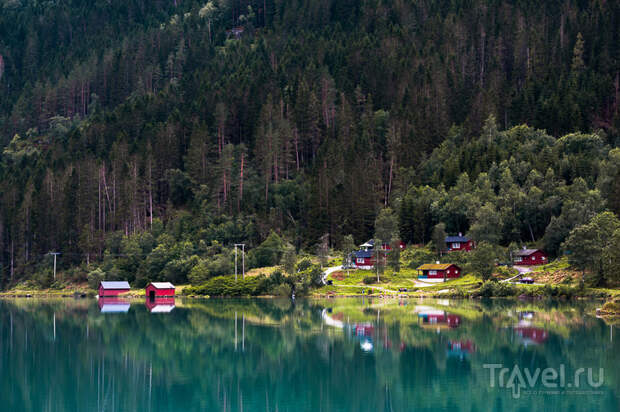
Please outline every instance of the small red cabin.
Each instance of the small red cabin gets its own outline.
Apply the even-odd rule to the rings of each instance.
[[[461,274],[461,268],[456,265],[452,264],[443,264],[437,263],[435,264],[425,264],[417,268],[417,270],[423,273],[417,277],[424,279],[433,279],[454,278],[458,278]]]
[[[130,288],[128,281],[101,281],[99,287],[99,297],[113,296],[117,296],[125,292],[129,292]]]
[[[355,266],[360,269],[370,269],[374,266],[375,260],[372,251],[367,251],[361,250],[356,252],[355,253]]]
[[[146,294],[147,298],[153,299],[159,297],[169,297],[175,295],[175,287],[169,282],[151,282],[146,288]]]
[[[470,251],[474,248],[474,244],[473,240],[468,237],[463,236],[460,232],[458,236],[450,236],[446,237],[445,241],[446,245],[446,249],[448,252],[455,251]]]
[[[548,258],[546,254],[542,251],[538,249],[521,249],[513,252],[514,260],[514,265],[540,265],[548,263]]]

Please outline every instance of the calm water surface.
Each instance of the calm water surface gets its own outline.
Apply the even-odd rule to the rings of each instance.
[[[586,303],[476,302],[471,301],[352,299],[282,301],[276,300],[250,300],[160,301],[152,303],[140,301],[50,300],[0,300],[0,408],[5,411],[381,411],[620,411],[620,330],[591,315],[594,305]],[[584,369],[575,388],[574,372],[580,368]]]

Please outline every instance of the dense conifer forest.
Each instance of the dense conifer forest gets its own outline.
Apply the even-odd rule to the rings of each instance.
[[[51,283],[49,251],[61,252],[59,265],[77,280],[93,272],[101,278],[127,279],[138,284],[161,279],[180,282],[231,273],[232,245],[244,242],[249,250],[248,268],[278,263],[289,249],[312,251],[324,243],[339,249],[348,234],[359,244],[375,235],[375,218],[387,206],[398,216],[399,238],[410,244],[428,244],[436,224],[443,223],[447,233],[468,233],[477,240],[503,246],[535,244],[557,257],[571,232],[604,211],[620,212],[620,3],[612,1],[368,0],[166,0],[55,0],[0,0],[0,285],[7,286],[31,277],[43,285]]]

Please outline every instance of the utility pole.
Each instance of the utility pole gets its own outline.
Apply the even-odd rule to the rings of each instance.
[[[56,280],[56,267],[57,255],[62,254],[58,252],[49,252],[49,254],[54,256],[53,273],[53,279]]]
[[[241,246],[242,250],[242,279],[245,279],[245,254],[244,250],[245,244],[234,244],[235,248],[235,280],[237,280],[238,276],[237,255],[237,247]]]

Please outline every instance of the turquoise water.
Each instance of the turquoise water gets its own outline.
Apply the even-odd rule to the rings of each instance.
[[[94,300],[51,300],[16,299],[0,301],[0,409],[8,411],[336,411],[620,411],[620,330],[591,315],[596,304],[424,300],[342,299],[320,300],[243,300],[165,301],[147,305],[143,301],[98,303]],[[548,379],[544,385],[535,371],[547,369],[566,375],[563,379]],[[574,388],[574,372],[583,367],[579,388]],[[509,368],[500,385],[499,376],[502,368]]]

